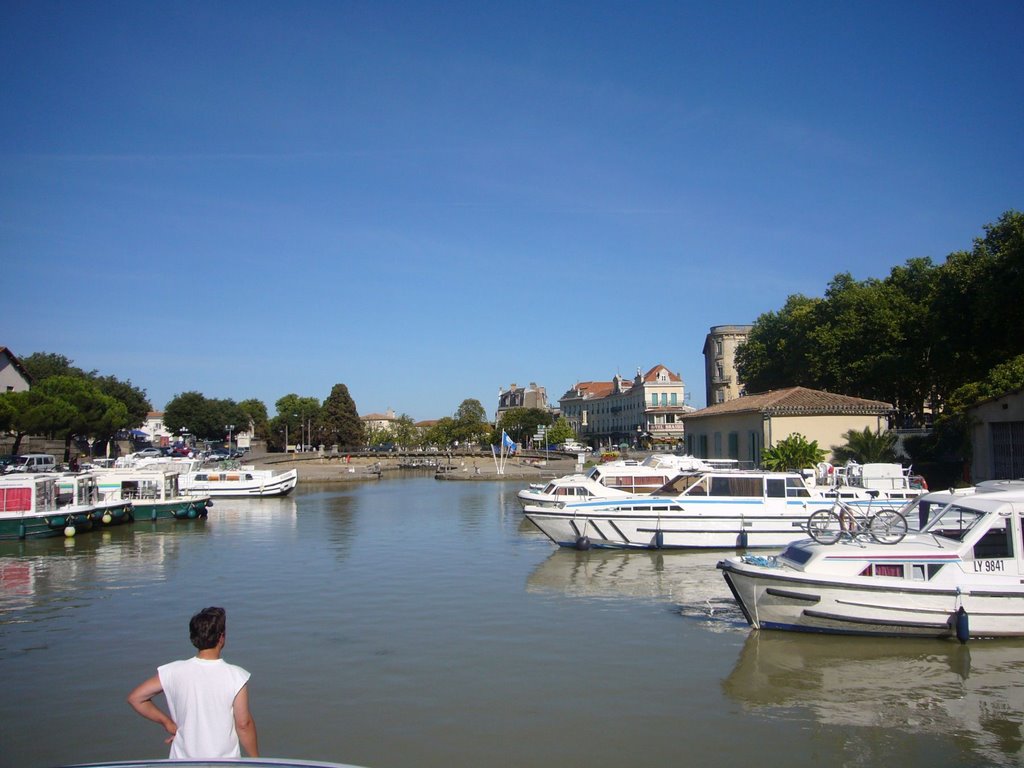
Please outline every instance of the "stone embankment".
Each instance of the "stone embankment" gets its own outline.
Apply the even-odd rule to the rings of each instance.
[[[389,476],[433,476],[440,480],[477,481],[506,480],[528,482],[540,482],[576,471],[576,462],[571,458],[562,456],[550,459],[514,458],[506,460],[503,474],[499,475],[493,457],[484,454],[446,457],[441,455],[433,457],[440,466],[424,466],[417,468],[406,468],[399,465],[409,463],[408,459],[382,455],[323,456],[312,452],[295,454],[268,454],[246,457],[243,463],[277,471],[298,470],[299,482],[321,483],[370,481]]]

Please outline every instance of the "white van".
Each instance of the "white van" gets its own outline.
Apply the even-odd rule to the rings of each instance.
[[[53,472],[57,471],[57,465],[55,457],[49,454],[25,454],[16,457],[14,461],[9,465],[5,471],[9,473],[16,472]]]

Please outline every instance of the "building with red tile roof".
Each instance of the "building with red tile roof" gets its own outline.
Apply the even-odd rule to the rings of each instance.
[[[684,403],[685,391],[681,376],[659,363],[644,373],[639,370],[631,381],[617,375],[610,381],[583,381],[576,384],[559,399],[561,415],[567,419],[579,438],[595,446],[653,444],[674,445],[682,442],[683,434],[682,416],[694,409]]]
[[[851,429],[881,431],[888,429],[894,410],[893,404],[800,387],[792,387],[758,394],[752,394],[709,406],[685,415],[686,452],[707,459],[735,459],[745,464],[760,465],[763,450],[794,433],[802,434],[809,441],[814,440],[825,450],[845,443],[844,434]]]

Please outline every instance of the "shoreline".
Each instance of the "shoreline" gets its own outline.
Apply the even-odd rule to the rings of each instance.
[[[384,456],[321,456],[317,453],[304,454],[267,454],[242,458],[241,464],[251,464],[257,468],[278,471],[298,470],[298,482],[341,483],[372,481],[400,474],[410,476],[430,476],[443,481],[503,481],[534,482],[545,481],[571,473],[576,470],[576,461],[567,457],[560,457],[547,461],[529,458],[508,460],[503,474],[498,474],[493,457],[482,455],[453,456],[447,470],[438,471],[438,467],[407,468],[399,466],[403,459]]]

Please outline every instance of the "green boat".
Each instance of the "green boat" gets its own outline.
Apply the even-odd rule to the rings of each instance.
[[[0,477],[0,539],[21,539],[52,536],[70,537],[109,525],[128,522],[133,518],[131,501],[101,499],[95,477],[84,475],[64,481],[56,475],[49,474],[29,475]]]
[[[107,500],[120,500],[131,504],[135,520],[140,521],[148,520],[153,521],[169,519],[190,520],[206,518],[212,502],[209,495],[183,494],[179,488],[179,472],[154,468],[140,469],[119,469],[101,470],[97,472],[100,494]]]

